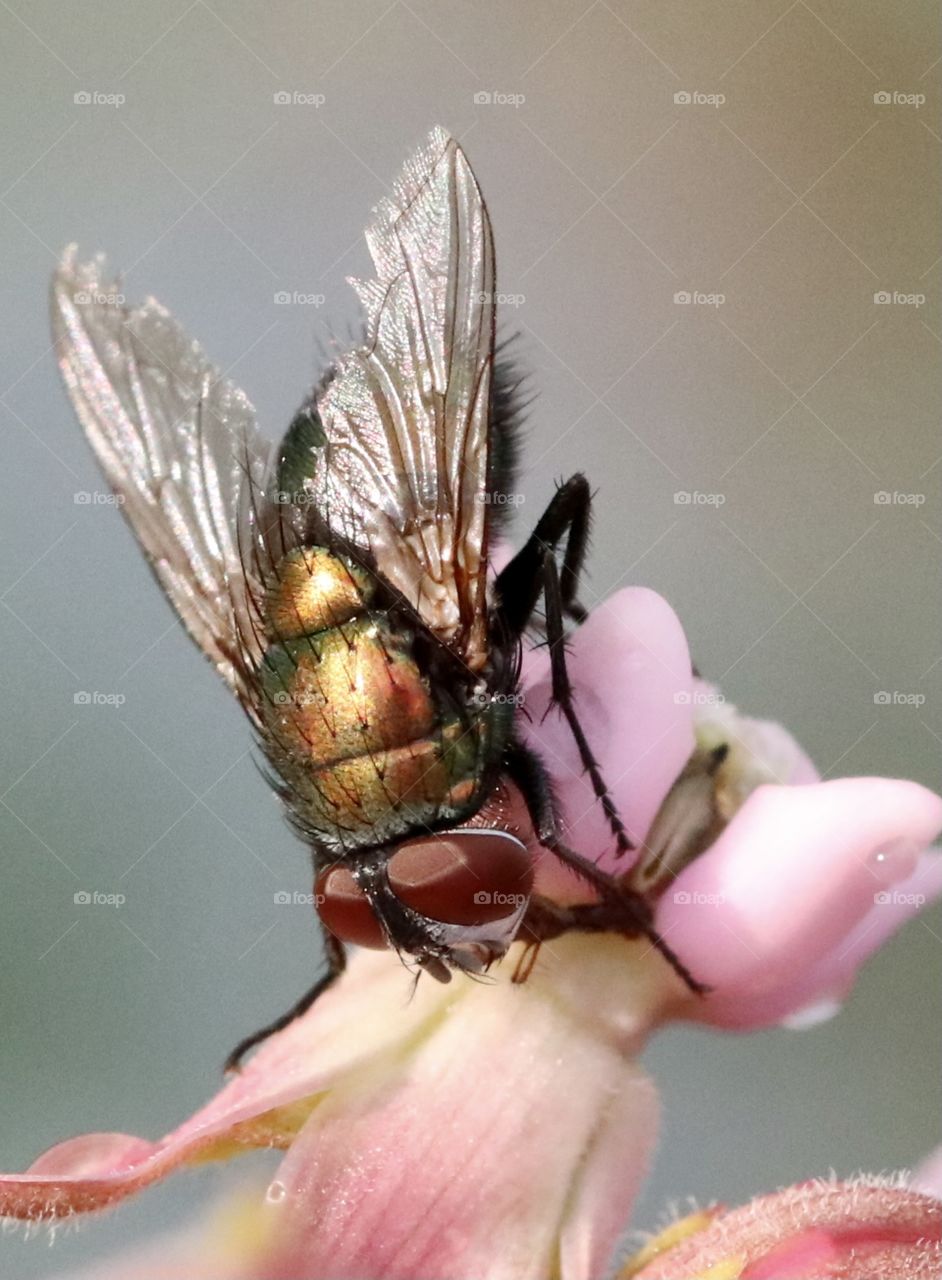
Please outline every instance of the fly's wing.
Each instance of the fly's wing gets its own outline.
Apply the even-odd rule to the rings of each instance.
[[[62,373],[76,413],[129,522],[164,589],[194,640],[249,711],[256,702],[250,676],[260,657],[254,602],[259,596],[243,570],[240,542],[251,530],[239,528],[247,508],[245,494],[269,450],[257,431],[253,406],[236,386],[222,377],[164,308],[151,298],[135,309],[126,308],[117,282],[103,278],[101,259],[78,265],[73,247],[66,252],[52,286],[52,324]]]
[[[480,670],[486,658],[486,493],[488,473],[488,419],[494,343],[494,252],[489,218],[477,183],[460,145],[438,128],[404,167],[391,196],[378,205],[366,238],[377,276],[367,281],[352,281],[367,311],[366,343],[337,362],[316,400],[326,444],[316,450],[307,485],[330,528],[369,553],[380,575],[406,599],[429,629],[473,670]]]

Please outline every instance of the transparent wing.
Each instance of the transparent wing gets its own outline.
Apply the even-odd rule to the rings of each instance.
[[[438,128],[404,167],[391,196],[380,203],[366,237],[377,276],[369,281],[352,281],[367,311],[366,343],[339,360],[316,400],[327,443],[316,451],[310,491],[331,527],[371,554],[380,573],[416,610],[428,627],[475,671],[486,659],[485,578],[489,400],[494,341],[494,252],[488,213],[467,159],[455,140]]]
[[[194,640],[246,707],[255,701],[250,676],[260,654],[253,604],[258,597],[243,569],[240,541],[248,537],[246,492],[254,473],[261,476],[269,449],[256,429],[254,410],[244,394],[216,370],[165,309],[152,299],[133,309],[125,308],[119,281],[104,279],[102,259],[78,265],[73,247],[67,251],[52,283],[52,324],[64,380],[82,426],[115,493],[160,582]]]

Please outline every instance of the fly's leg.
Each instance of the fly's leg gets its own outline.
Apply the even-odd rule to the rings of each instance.
[[[589,535],[591,507],[591,493],[586,477],[578,473],[559,487],[527,541],[497,577],[496,590],[501,603],[500,613],[512,635],[521,636],[529,624],[542,592],[542,570],[546,553],[554,552],[564,535],[566,539],[560,578],[563,614],[580,623],[588,613],[576,598]]]
[[[651,944],[668,962],[692,993],[703,996],[709,993],[710,987],[698,981],[656,931],[650,921],[650,910],[642,899],[642,912],[638,912],[636,905],[627,900],[620,902],[616,900],[562,906],[541,898],[533,898],[517,939],[527,944],[511,980],[517,984],[525,982],[532,972],[541,944],[571,931],[591,933],[617,933],[629,938],[645,936]],[[647,924],[639,924],[639,917],[647,913]]]
[[[579,473],[560,486],[526,544],[497,578],[496,588],[501,619],[513,635],[522,635],[542,594],[545,604],[546,632],[551,662],[553,702],[558,705],[571,731],[583,765],[614,836],[618,856],[634,847],[602,776],[601,771],[577,715],[565,657],[564,615],[585,617],[585,610],[575,599],[587,541],[590,519],[591,495],[586,478]],[[556,566],[556,548],[565,536],[566,543],[561,570]]]
[[[575,710],[573,692],[567,668],[563,625],[561,584],[554,555],[548,551],[544,560],[543,575],[549,649],[551,668],[553,702],[560,707],[576,743],[582,763],[588,774],[595,794],[602,807],[615,838],[617,856],[621,856],[634,847],[615,804],[602,776],[600,769]]]
[[[271,1023],[240,1041],[229,1055],[224,1065],[224,1073],[237,1072],[241,1069],[241,1062],[247,1052],[276,1032],[280,1031],[306,1012],[314,1003],[336,980],[346,967],[346,955],[343,945],[331,934],[325,930],[324,935],[328,968],[326,973],[285,1013]]]
[[[525,745],[515,742],[507,758],[507,773],[522,791],[538,840],[586,882],[597,894],[599,902],[561,908],[543,899],[534,899],[521,928],[520,939],[537,950],[541,942],[570,930],[593,932],[616,932],[630,938],[645,936],[693,993],[702,995],[710,989],[699,982],[654,927],[652,909],[646,899],[564,843],[562,839],[548,775],[538,756]],[[514,981],[524,981],[532,969],[536,954],[527,950],[514,977]]]

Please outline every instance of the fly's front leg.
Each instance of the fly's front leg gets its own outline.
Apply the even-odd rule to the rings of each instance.
[[[518,937],[527,946],[511,978],[514,983],[524,983],[532,973],[542,943],[572,931],[590,933],[617,933],[629,938],[645,936],[695,995],[706,995],[710,988],[696,979],[653,927],[650,909],[645,901],[627,890],[623,897],[593,903],[562,906],[541,898],[532,899]]]
[[[634,847],[602,776],[601,771],[577,715],[566,663],[564,614],[583,619],[586,610],[575,600],[590,524],[591,495],[587,479],[579,473],[560,486],[526,544],[497,578],[496,586],[501,622],[514,635],[521,636],[529,624],[541,594],[545,602],[547,640],[551,661],[553,703],[558,705],[573,735],[581,761],[615,838],[618,856]],[[561,569],[556,567],[556,549],[565,536],[566,542]]]
[[[565,636],[562,613],[562,596],[560,580],[554,556],[549,551],[544,559],[543,573],[544,593],[546,604],[547,635],[550,652],[553,702],[560,707],[576,743],[583,766],[588,774],[595,794],[602,807],[616,841],[616,852],[619,857],[634,848],[614,801],[604,781],[598,764],[575,710],[573,692],[566,661]]]
[[[515,743],[508,754],[506,764],[508,775],[518,786],[526,802],[537,839],[595,891],[598,902],[567,907],[560,907],[543,899],[535,898],[521,928],[520,939],[530,944],[514,976],[515,981],[524,981],[531,971],[541,942],[570,930],[589,932],[615,932],[630,938],[645,936],[693,993],[703,995],[710,989],[698,980],[661,936],[654,925],[652,908],[645,898],[568,846],[561,838],[556,808],[548,775],[537,754],[521,743]]]
[[[224,1073],[237,1072],[241,1069],[241,1062],[248,1051],[304,1014],[314,1003],[336,980],[346,967],[346,955],[343,945],[331,934],[324,929],[325,948],[328,966],[327,972],[285,1013],[271,1023],[239,1042],[227,1058],[224,1067]]]
[[[542,568],[547,552],[554,552],[565,535],[566,540],[560,576],[563,612],[577,622],[583,621],[587,612],[576,598],[589,535],[591,512],[591,493],[586,477],[578,473],[559,487],[527,541],[497,577],[496,584],[500,616],[512,635],[520,636],[530,624],[542,591]]]

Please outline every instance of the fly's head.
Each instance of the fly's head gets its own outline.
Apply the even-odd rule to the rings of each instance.
[[[341,942],[373,948],[391,947],[439,981],[449,981],[452,970],[479,973],[504,955],[518,933],[530,901],[534,876],[533,859],[521,828],[510,829],[505,805],[489,806],[466,825],[451,830],[409,837],[390,848],[335,863],[319,873],[314,896],[323,925]]]

